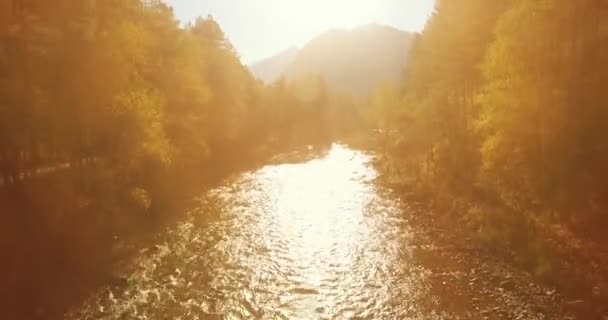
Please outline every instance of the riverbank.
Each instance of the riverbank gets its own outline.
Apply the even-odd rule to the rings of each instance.
[[[452,220],[443,216],[438,216],[421,204],[413,195],[401,192],[401,198],[413,207],[413,214],[407,218],[417,241],[414,257],[419,264],[429,271],[428,281],[432,292],[439,297],[437,303],[443,309],[460,315],[465,319],[596,319],[582,312],[580,303],[571,303],[553,286],[540,282],[530,273],[512,264],[499,253],[478,243]]]
[[[440,245],[449,264],[456,266],[464,262],[479,261],[475,264],[485,265],[489,263],[501,265],[488,269],[495,275],[490,277],[494,280],[484,282],[487,288],[477,287],[475,292],[491,292],[504,281],[508,282],[510,287],[521,288],[519,296],[527,296],[526,284],[531,283],[546,286],[552,301],[557,301],[557,305],[544,309],[558,308],[555,316],[559,319],[608,319],[608,253],[606,246],[576,234],[563,225],[538,222],[534,225],[520,225],[514,230],[515,225],[501,224],[495,235],[510,234],[520,242],[518,246],[499,237],[490,237],[480,224],[488,221],[471,221],[470,211],[475,210],[495,211],[494,215],[509,214],[489,207],[481,208],[473,201],[458,200],[456,196],[419,188],[413,179],[410,179],[404,170],[398,170],[389,164],[389,155],[382,152],[376,138],[362,134],[346,141],[350,146],[376,154],[374,164],[379,173],[379,183],[391,189],[407,202],[419,208],[418,213],[412,221],[414,225],[419,225],[423,233],[447,246]],[[519,275],[521,285],[513,286],[511,278],[498,277],[499,270],[504,269]],[[533,239],[533,243],[521,243]],[[453,247],[452,242],[460,243]],[[499,306],[497,310],[505,309]]]
[[[421,227],[422,238],[427,237],[437,246],[436,250],[422,254],[432,259],[437,259],[446,265],[458,266],[457,276],[452,277],[454,295],[469,297],[460,302],[473,304],[489,318],[532,319],[530,314],[522,313],[522,305],[533,304],[539,308],[539,314],[552,315],[547,319],[608,319],[608,291],[607,271],[608,265],[604,249],[591,241],[577,237],[562,226],[554,225],[521,226],[520,230],[502,230],[503,233],[512,232],[521,234],[522,240],[529,239],[529,233],[539,233],[532,236],[536,241],[523,248],[508,242],[490,238],[478,224],[471,222],[468,210],[477,206],[473,203],[465,204],[447,195],[421,191],[409,180],[391,174],[384,165],[382,158],[376,158],[376,165],[381,173],[379,181],[393,190],[409,203],[420,208],[412,223]],[[484,305],[485,301],[503,301],[496,305]],[[505,224],[504,228],[514,227]]]
[[[217,165],[207,164],[215,170],[198,170],[182,176],[164,180],[165,184],[147,195],[150,202],[149,209],[144,210],[130,197],[115,196],[121,191],[103,178],[103,167],[86,167],[66,170],[31,179],[0,189],[0,201],[3,211],[3,224],[0,230],[0,250],[5,257],[0,265],[0,273],[4,279],[4,284],[0,290],[0,308],[5,319],[63,319],[64,313],[72,306],[80,304],[84,298],[101,286],[123,283],[132,267],[132,259],[142,249],[157,243],[159,234],[186,217],[186,212],[196,203],[193,199],[231,175],[258,167],[276,158],[277,154],[292,150],[281,161],[297,161],[321,150],[305,147],[294,148],[261,148],[246,158],[233,158],[229,161],[216,159]]]

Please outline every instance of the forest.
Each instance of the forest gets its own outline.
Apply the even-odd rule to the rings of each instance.
[[[99,1],[63,0],[1,0],[0,5],[0,198],[3,221],[0,230],[0,250],[11,258],[2,261],[2,273],[9,283],[0,290],[1,299],[18,309],[18,304],[48,298],[48,291],[71,276],[77,289],[116,277],[103,274],[116,258],[115,241],[139,237],[180,217],[174,214],[205,186],[240,168],[252,166],[281,150],[325,142],[337,131],[326,124],[332,118],[342,117],[351,110],[348,101],[330,96],[321,77],[311,75],[291,85],[282,80],[268,87],[252,77],[213,17],[202,18],[184,26],[180,24],[169,7],[160,1],[119,0]]]
[[[559,282],[576,276],[571,267],[600,258],[598,248],[605,247],[608,222],[608,142],[606,131],[608,112],[605,87],[608,82],[608,7],[605,1],[545,1],[511,0],[491,1],[475,0],[453,1],[444,0],[436,2],[436,9],[425,29],[413,43],[402,86],[386,86],[380,89],[372,100],[369,118],[374,127],[381,129],[382,167],[390,183],[404,187],[430,202],[439,214],[455,217],[480,241],[491,246],[498,252],[513,252],[515,259],[541,277],[547,277]],[[579,278],[589,279],[591,273],[602,274],[596,266],[583,271]]]

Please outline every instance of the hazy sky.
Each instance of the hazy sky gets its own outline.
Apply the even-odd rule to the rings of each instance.
[[[330,28],[348,28],[369,23],[376,23],[390,25],[404,30],[417,31],[421,30],[433,8],[434,0],[164,0],[174,7],[177,17],[183,21],[190,21],[199,16],[213,15],[220,24],[231,42],[236,48],[244,63],[248,63],[271,56],[291,46],[301,46],[318,34]]]

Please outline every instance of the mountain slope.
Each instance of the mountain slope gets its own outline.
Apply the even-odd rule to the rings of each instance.
[[[371,93],[378,84],[383,81],[400,81],[403,70],[406,64],[407,51],[413,38],[412,34],[407,33],[394,28],[372,24],[350,30],[331,30],[314,39],[301,49],[295,59],[289,66],[286,72],[287,79],[293,79],[310,73],[323,75],[328,85],[332,89],[359,96],[365,96]]]
[[[268,83],[273,82],[283,75],[291,83],[298,78],[313,75],[322,75],[330,89],[357,97],[367,97],[382,81],[391,81],[397,83],[402,80],[402,72],[406,65],[407,54],[414,35],[391,27],[372,24],[349,30],[341,29],[334,29],[321,34],[306,44],[303,48],[298,51],[291,49],[271,58],[262,61],[251,66],[252,73],[258,78]]]
[[[272,83],[279,79],[284,73],[288,66],[291,64],[298,52],[297,47],[292,47],[274,56],[252,64],[248,67],[254,76],[268,84]]]

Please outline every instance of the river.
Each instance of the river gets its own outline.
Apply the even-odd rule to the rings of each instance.
[[[428,278],[431,272],[415,261],[415,240],[406,219],[411,210],[388,190],[374,183],[377,173],[371,165],[372,156],[336,144],[324,155],[304,163],[271,165],[231,178],[199,199],[200,206],[191,212],[189,220],[168,231],[165,242],[143,252],[124,286],[103,289],[67,318],[77,319],[443,319],[449,317],[449,310],[442,310]]]

